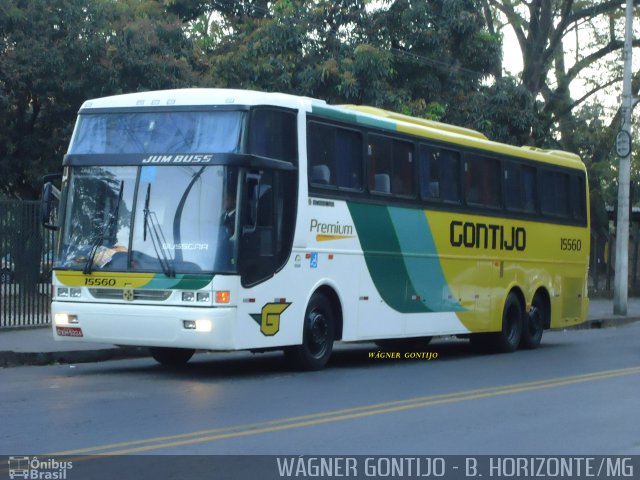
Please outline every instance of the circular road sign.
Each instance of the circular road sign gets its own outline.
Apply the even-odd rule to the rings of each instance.
[[[619,157],[623,158],[629,155],[631,151],[631,135],[626,130],[620,130],[616,137],[616,152]]]

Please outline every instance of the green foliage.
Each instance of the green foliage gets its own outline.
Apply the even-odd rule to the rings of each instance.
[[[474,0],[434,0],[427,2],[394,1],[379,9],[366,9],[368,2],[355,0],[328,1],[278,0],[258,9],[254,2],[235,2],[233,12],[225,5],[213,3],[209,13],[200,17],[193,25],[196,48],[205,56],[210,68],[204,82],[208,85],[288,92],[321,98],[333,103],[357,103],[378,106],[433,119],[463,120],[468,126],[471,114],[467,107],[469,103],[479,104],[488,93],[481,83],[498,69],[501,61],[501,37],[486,31],[478,2]],[[262,12],[260,16],[244,13],[253,9]],[[482,123],[471,118],[473,124]]]
[[[59,169],[68,142],[78,108],[88,98],[129,91],[189,85],[192,81],[191,49],[178,18],[166,15],[157,2],[132,0],[19,0],[0,3],[0,122],[4,127],[0,133],[0,192],[7,197],[36,198],[40,187],[40,176]]]
[[[466,105],[457,112],[457,118],[453,119],[452,123],[462,124],[475,129],[481,131],[491,139],[515,145],[522,145],[527,144],[533,132],[539,128],[539,122],[538,107],[531,93],[514,78],[509,75],[496,80],[493,85],[480,87],[477,93],[471,97]]]
[[[59,170],[78,107],[88,98],[133,91],[197,85],[279,91],[320,98],[332,103],[367,104],[473,128],[500,142],[570,149],[585,157],[593,179],[592,196],[609,203],[615,183],[615,168],[606,153],[612,126],[596,121],[604,112],[579,108],[569,95],[573,72],[562,64],[562,42],[551,42],[554,32],[572,31],[566,19],[579,17],[588,21],[598,15],[614,13],[620,2],[574,2],[570,10],[547,8],[546,0],[517,1],[485,0],[387,0],[383,2],[361,0],[3,0],[0,5],[0,123],[0,197],[36,198],[41,174]],[[502,45],[498,12],[522,33],[526,69],[520,79],[501,75]],[[552,67],[558,76],[557,86],[548,81]],[[594,44],[610,41],[604,33],[593,40]],[[539,19],[532,23],[526,13]]]

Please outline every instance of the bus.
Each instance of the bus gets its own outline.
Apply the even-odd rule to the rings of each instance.
[[[59,231],[53,273],[52,326],[56,341],[85,341],[149,347],[152,356],[163,365],[185,364],[196,351],[283,350],[287,359],[299,369],[314,370],[325,366],[336,342],[374,341],[382,348],[423,350],[433,336],[461,336],[484,348],[504,352],[538,347],[544,330],[582,323],[588,311],[589,205],[586,170],[579,157],[571,153],[497,143],[472,130],[365,106],[332,106],[321,100],[284,94],[225,89],[186,89],[134,93],[89,100],[82,105],[64,162],[60,191],[48,181],[43,190],[43,224]]]

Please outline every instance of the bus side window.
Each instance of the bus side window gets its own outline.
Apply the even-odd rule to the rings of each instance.
[[[501,201],[501,172],[500,163],[497,159],[470,154],[465,158],[465,201],[470,204],[494,208],[500,207]]]
[[[357,190],[362,190],[362,137],[360,133],[355,131],[339,128],[337,127],[335,141],[335,157],[336,163],[337,183],[339,187]]]
[[[273,213],[271,192],[273,181],[273,172],[262,172],[258,174],[247,175],[247,179],[243,198],[244,224],[242,231],[240,250],[238,261],[243,284],[249,286],[269,277],[274,271],[274,244]]]
[[[391,139],[378,135],[369,135],[368,154],[369,190],[375,193],[391,193]]]
[[[581,175],[571,175],[570,182],[570,188],[572,217],[576,220],[583,222],[586,218],[586,211],[585,204],[586,206],[585,191],[585,178]]]
[[[258,108],[251,111],[249,134],[249,153],[290,162],[297,166],[297,142],[296,113],[277,109]]]
[[[414,196],[414,169],[413,154],[414,144],[407,142],[398,140],[394,140],[392,145],[393,151],[393,170],[391,182],[391,192],[396,195],[405,196]]]
[[[334,164],[335,138],[334,129],[327,125],[316,122],[308,122],[307,145],[309,168],[309,183],[317,185],[330,185],[335,181]]]
[[[370,135],[368,149],[369,179],[369,190],[378,193],[389,193],[400,196],[412,196],[414,192],[413,157],[413,143],[380,135]]]
[[[245,184],[243,211],[249,212],[249,216],[244,215],[249,225],[243,231],[238,259],[240,272],[243,286],[249,286],[254,285],[271,277],[278,269],[282,267],[288,258],[293,238],[296,211],[294,199],[296,175],[294,171],[266,171],[261,173],[259,183],[250,178]]]
[[[561,172],[544,169],[542,169],[540,178],[541,196],[541,207],[542,213],[554,217],[568,218],[571,214],[569,201],[570,197],[569,190],[569,175]]]
[[[307,146],[309,166],[308,171],[309,183],[318,186],[326,186],[357,190],[362,189],[362,137],[359,132],[313,121],[308,123],[308,135]]]
[[[536,170],[532,167],[515,163],[508,163],[505,167],[504,173],[505,181],[505,205],[507,209],[511,211],[533,213],[536,209]]]
[[[420,195],[423,200],[439,200],[451,202],[456,202],[460,201],[459,186],[460,171],[459,164],[459,156],[458,152],[438,148],[427,145],[421,144],[419,152]]]

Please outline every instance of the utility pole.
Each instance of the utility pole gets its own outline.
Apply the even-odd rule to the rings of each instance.
[[[614,294],[613,313],[617,315],[627,315],[628,293],[628,265],[629,223],[629,203],[631,151],[631,116],[633,105],[631,86],[632,52],[633,20],[633,0],[626,0],[626,18],[624,52],[624,67],[622,105],[622,122],[621,129],[616,138],[616,150],[619,157],[619,180],[616,237],[616,252],[614,286]]]

